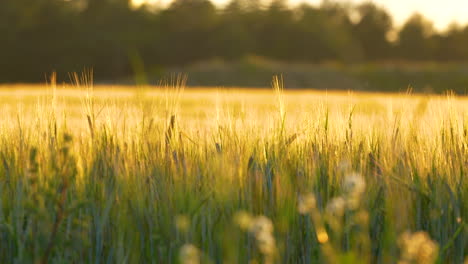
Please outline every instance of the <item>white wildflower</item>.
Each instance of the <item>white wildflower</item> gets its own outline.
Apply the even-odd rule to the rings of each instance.
[[[265,255],[273,255],[276,249],[275,243],[275,239],[271,233],[265,232],[261,232],[256,235],[257,245],[260,251],[261,252]]]
[[[337,198],[333,198],[327,205],[326,210],[329,215],[336,216],[342,216],[344,212],[346,204],[345,200],[341,197],[335,197]]]
[[[298,201],[298,209],[299,213],[303,214],[307,214],[311,212],[316,206],[316,201],[315,196],[311,193],[310,193],[303,195],[299,196]]]
[[[399,244],[401,251],[401,258],[399,263],[403,264],[410,263],[415,263],[419,264],[432,263],[436,260],[438,252],[438,246],[436,242],[430,239],[429,235],[425,232],[420,231],[414,233],[406,232],[401,235],[399,240]]]
[[[196,264],[200,263],[200,252],[197,247],[191,244],[186,244],[181,247],[181,248],[179,252],[179,260],[181,264]]]
[[[343,189],[345,196],[346,200],[346,204],[348,208],[354,209],[358,207],[360,202],[361,196],[364,193],[366,184],[364,179],[360,174],[356,173],[353,173],[348,175],[344,178],[343,185]]]
[[[364,179],[360,174],[356,173],[354,173],[347,175],[344,179],[343,185],[343,189],[346,194],[353,195],[360,195],[365,191],[365,187],[366,185]]]
[[[257,234],[264,233],[272,233],[273,231],[273,225],[270,219],[264,216],[259,216],[255,218],[254,219],[249,229],[250,232],[257,236]]]

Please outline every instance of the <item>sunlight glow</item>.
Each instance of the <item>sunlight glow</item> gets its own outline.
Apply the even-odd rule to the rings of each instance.
[[[166,4],[171,1],[167,0],[132,0],[133,5],[138,7],[144,4]]]
[[[439,30],[443,30],[452,23],[456,22],[460,24],[468,24],[468,1],[464,0],[447,0],[443,1],[437,0],[372,0],[371,2],[384,7],[391,13],[397,26],[403,24],[410,16],[416,12],[419,12],[430,20],[434,22],[434,27]],[[288,0],[292,4],[297,4],[303,2],[317,4],[321,2],[321,0]],[[370,0],[350,0],[351,2],[358,3],[369,1]],[[346,2],[346,0],[339,0],[342,2]]]
[[[334,0],[332,1],[360,3],[370,1],[378,5],[383,6],[393,15],[395,23],[398,26],[402,25],[410,16],[416,12],[421,13],[434,23],[434,27],[438,30],[442,30],[451,24],[455,22],[463,25],[468,23],[468,1],[464,0],[447,0],[443,1],[437,0]],[[163,6],[169,4],[172,0],[132,0],[135,6],[139,6],[146,3],[151,4],[157,4]],[[323,0],[287,0],[290,4],[295,5],[302,3],[308,3],[316,5],[321,3]],[[231,0],[212,0],[215,4],[223,5],[229,2]]]
[[[451,24],[455,22],[459,24],[468,24],[468,1],[464,0],[447,0],[443,1],[437,0],[348,0],[338,0],[338,2],[354,2],[352,3],[372,2],[387,9],[391,13],[394,18],[394,22],[398,26],[402,25],[410,16],[417,12],[419,12],[430,20],[434,22],[434,27],[438,30],[442,30],[446,28]],[[323,0],[289,0],[289,3],[293,4],[293,5],[305,2],[313,4],[320,4]],[[227,0],[215,0],[218,2],[223,2]]]

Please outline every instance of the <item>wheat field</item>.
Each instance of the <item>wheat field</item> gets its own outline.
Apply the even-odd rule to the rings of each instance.
[[[0,86],[0,263],[427,263],[467,263],[468,247],[468,98],[452,95],[389,94],[301,90],[295,91],[283,90],[282,80],[274,77],[271,90],[184,88],[184,78],[178,78],[156,87],[93,86],[91,77],[77,76],[73,85],[50,84],[39,86],[18,85]]]

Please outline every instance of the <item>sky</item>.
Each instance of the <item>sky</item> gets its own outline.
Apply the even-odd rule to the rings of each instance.
[[[405,20],[415,12],[419,12],[434,22],[435,29],[442,30],[455,21],[461,24],[468,24],[468,0],[371,0],[371,2],[384,7],[391,13],[397,26],[401,25]],[[288,0],[290,4],[295,5],[304,2],[315,4],[319,4],[322,0]],[[135,3],[147,1],[152,2],[158,2],[162,3],[166,2],[170,2],[170,0],[133,0]],[[231,0],[212,0],[213,2],[223,5]],[[370,0],[343,0],[340,2],[351,2],[358,3]]]

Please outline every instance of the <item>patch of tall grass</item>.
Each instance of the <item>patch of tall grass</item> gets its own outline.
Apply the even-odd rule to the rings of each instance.
[[[468,255],[468,230],[466,226],[468,209],[468,100],[460,96],[422,96],[407,94],[357,94],[284,91],[282,78],[273,78],[274,91],[236,91],[184,90],[186,78],[178,77],[155,88],[137,92],[110,87],[94,89],[90,73],[81,76],[74,75],[74,88],[58,86],[52,77],[49,91],[3,91],[0,97],[0,263],[173,263],[419,263],[463,263]]]

